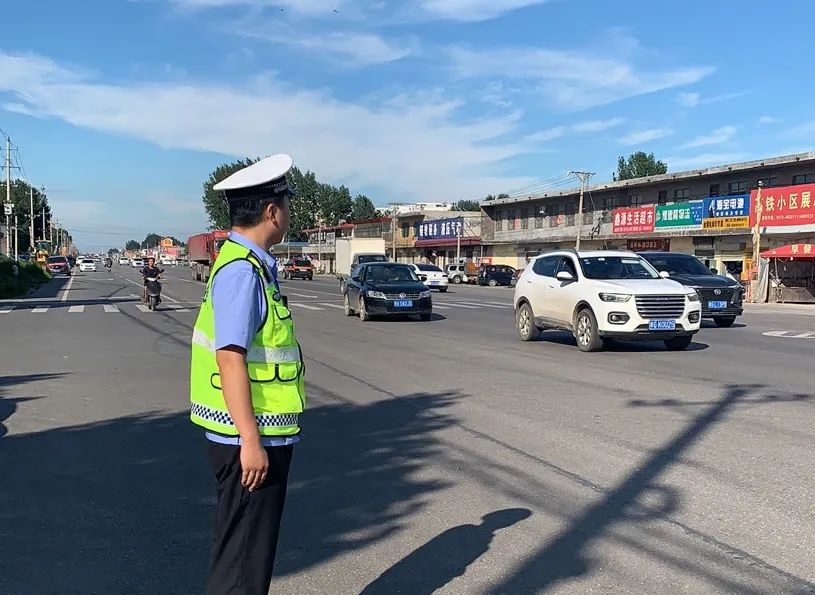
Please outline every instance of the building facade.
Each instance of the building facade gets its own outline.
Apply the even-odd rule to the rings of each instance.
[[[560,248],[573,247],[580,226],[581,249],[661,249],[693,254],[721,272],[742,275],[752,265],[753,227],[758,219],[761,233],[761,251],[796,242],[812,242],[815,238],[815,152],[810,152],[696,170],[598,184],[585,189],[583,213],[578,213],[579,189],[492,200],[482,203],[481,233],[485,254],[493,263],[524,267],[530,256]]]

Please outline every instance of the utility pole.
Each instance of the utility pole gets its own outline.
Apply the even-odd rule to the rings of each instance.
[[[461,238],[462,230],[465,220],[462,215],[461,224],[457,226],[457,243],[456,260],[456,264],[460,264],[460,258]]]
[[[18,222],[17,213],[14,216],[14,246],[15,244],[14,257],[15,261],[18,261],[19,253],[19,245],[18,226]]]
[[[584,193],[587,181],[594,175],[594,172],[578,171],[570,171],[569,173],[578,177],[581,182],[578,207],[577,229],[576,242],[576,250],[580,250],[583,213],[583,205]]]
[[[755,214],[755,224],[753,230],[753,245],[752,262],[749,279],[750,301],[755,303],[755,294],[758,284],[758,280],[757,276],[760,256],[761,232],[761,223],[763,211],[762,196],[763,181],[759,180],[756,197]],[[755,281],[753,278],[753,270],[755,270]]]
[[[6,205],[11,205],[11,199],[10,188],[11,178],[10,174],[11,170],[11,144],[10,137],[6,136],[6,141]],[[11,237],[10,218],[10,214],[6,211],[6,232],[7,236],[6,245],[6,254],[10,256],[11,251],[10,248]]]
[[[30,248],[33,253],[35,245],[34,242],[34,215],[33,186],[29,184],[30,196],[29,238]]]

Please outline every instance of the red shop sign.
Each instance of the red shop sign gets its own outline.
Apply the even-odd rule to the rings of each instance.
[[[757,196],[758,190],[751,191],[751,207],[750,226],[756,225],[756,209],[761,208],[760,227],[769,227],[810,225],[815,224],[815,184],[802,184],[802,185],[768,188],[762,189],[760,202]]]
[[[618,208],[613,211],[613,224],[612,231],[616,234],[633,233],[654,232],[655,208],[654,204],[645,206],[628,208]]]

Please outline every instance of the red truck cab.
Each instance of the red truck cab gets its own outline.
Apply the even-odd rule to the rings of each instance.
[[[313,280],[314,268],[310,260],[300,258],[296,258],[286,262],[283,267],[283,279],[290,279],[301,278],[304,279]]]

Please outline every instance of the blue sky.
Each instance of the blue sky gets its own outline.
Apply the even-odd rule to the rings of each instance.
[[[394,200],[447,201],[518,189],[574,169],[596,171],[595,182],[610,179],[618,156],[637,150],[654,151],[674,171],[812,149],[815,117],[809,48],[815,3],[786,0],[774,2],[772,24],[759,14],[759,0],[619,0],[111,0],[29,0],[4,7],[4,35],[0,47],[0,127],[13,137],[31,181],[46,187],[57,216],[86,249],[101,249],[153,231],[185,236],[206,226],[200,200],[202,183],[215,166],[234,157],[290,152],[299,166],[314,170],[320,178],[368,194],[380,205]]]

